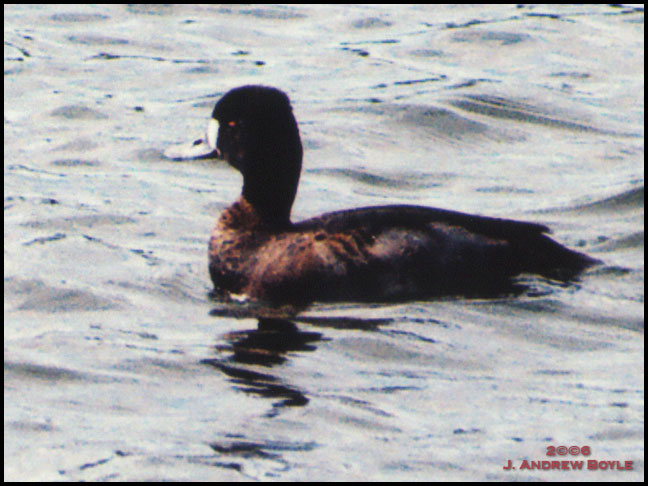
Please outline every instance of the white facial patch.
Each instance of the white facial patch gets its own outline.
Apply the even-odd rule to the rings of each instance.
[[[219,128],[219,124],[217,120],[213,118],[209,119],[206,135],[207,142],[209,146],[212,150],[216,150],[217,140]]]

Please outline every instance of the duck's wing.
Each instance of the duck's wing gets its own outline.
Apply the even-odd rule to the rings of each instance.
[[[457,271],[475,278],[496,277],[508,277],[527,272],[567,280],[598,261],[583,254],[564,247],[547,236],[549,228],[540,224],[481,216],[435,208],[404,205],[368,207],[329,213],[295,224],[296,231],[321,230],[330,235],[361,235],[372,253],[384,255],[384,261],[401,260],[404,254],[417,254],[416,261],[424,262],[428,261],[448,272]],[[370,249],[371,239],[377,244]]]
[[[395,227],[416,229],[425,227],[433,223],[445,224],[464,228],[465,230],[493,238],[515,238],[536,236],[551,232],[546,225],[476,215],[436,208],[407,205],[391,205],[385,206],[366,207],[329,213],[297,223],[294,228],[306,230],[323,229],[330,233],[343,232],[363,227],[370,231],[377,231]]]

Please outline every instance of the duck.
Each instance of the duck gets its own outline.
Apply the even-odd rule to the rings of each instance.
[[[223,160],[243,175],[242,195],[220,215],[209,239],[208,266],[215,295],[226,299],[272,303],[295,303],[359,301],[372,302],[401,301],[457,295],[488,296],[508,292],[515,286],[515,279],[524,274],[534,274],[567,283],[599,260],[565,247],[548,236],[549,228],[541,224],[470,214],[451,210],[412,205],[393,205],[366,207],[331,212],[299,222],[292,222],[290,217],[301,173],[303,150],[299,129],[289,98],[283,91],[269,86],[247,85],[231,89],[216,102],[204,137],[189,144],[170,147],[163,153],[167,158],[177,160],[213,158]]]

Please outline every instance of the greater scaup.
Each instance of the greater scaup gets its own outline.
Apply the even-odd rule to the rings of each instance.
[[[287,95],[278,89],[262,86],[244,86],[229,91],[215,105],[205,138],[183,148],[171,147],[164,154],[173,159],[216,157],[225,160],[243,174],[243,188],[240,198],[221,214],[209,243],[209,271],[217,293],[236,299],[251,299],[277,303],[346,300],[381,301],[458,294],[468,295],[495,294],[511,285],[511,278],[523,273],[533,273],[566,281],[598,261],[564,247],[545,235],[549,230],[545,225],[473,215],[433,208],[404,205],[369,207],[333,212],[298,223],[290,222],[290,212],[297,191],[303,152],[298,127]]]

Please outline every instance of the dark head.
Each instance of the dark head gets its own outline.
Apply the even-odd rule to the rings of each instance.
[[[298,127],[287,95],[278,89],[262,86],[244,86],[230,90],[217,102],[211,117],[218,122],[218,131],[216,145],[219,155],[243,174],[243,195],[248,202],[253,205],[265,222],[274,225],[284,225],[289,223],[291,207],[295,197],[301,170],[302,148]],[[214,134],[207,134],[212,144]]]

